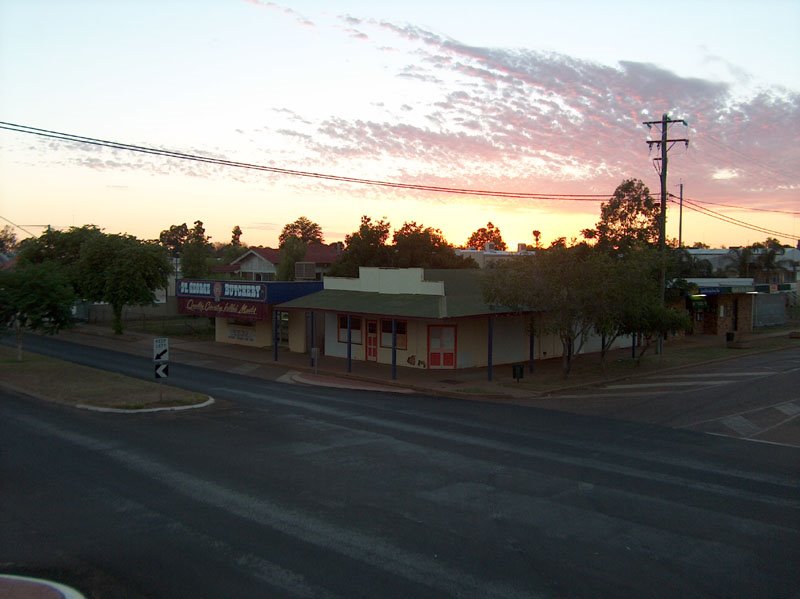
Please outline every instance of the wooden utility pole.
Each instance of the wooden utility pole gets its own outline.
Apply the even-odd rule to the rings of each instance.
[[[684,119],[672,119],[665,113],[659,121],[652,121],[642,123],[650,129],[653,125],[660,126],[661,134],[660,139],[656,140],[647,140],[647,143],[651,150],[654,145],[661,150],[660,158],[655,160],[661,162],[660,173],[660,184],[661,212],[659,234],[659,247],[663,253],[666,246],[666,209],[668,193],[667,188],[668,156],[668,151],[673,147],[675,143],[682,142],[688,147],[689,140],[686,138],[670,139],[668,135],[669,125],[673,123],[681,123],[685,126],[689,126]]]
[[[689,138],[670,139],[668,135],[669,125],[673,123],[681,123],[685,126],[689,126],[684,119],[671,119],[668,114],[664,113],[660,121],[651,121],[642,123],[650,129],[653,125],[660,126],[660,140],[646,140],[651,150],[654,145],[661,150],[660,157],[653,160],[661,163],[660,170],[660,194],[661,208],[659,228],[659,247],[661,258],[660,285],[662,306],[665,302],[666,288],[666,215],[668,194],[667,189],[668,153],[675,143],[683,142],[688,149]],[[662,352],[660,342],[658,354]]]
[[[683,196],[683,183],[681,182],[679,186],[680,190],[679,218],[679,224],[678,247],[682,248],[683,244],[682,243],[682,218]]]

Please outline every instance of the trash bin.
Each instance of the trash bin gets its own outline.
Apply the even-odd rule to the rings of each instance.
[[[512,372],[513,378],[517,380],[517,383],[523,376],[524,370],[523,365],[519,364],[513,364],[512,367]]]
[[[730,343],[735,341],[735,332],[727,332],[726,335],[726,340],[729,344]]]

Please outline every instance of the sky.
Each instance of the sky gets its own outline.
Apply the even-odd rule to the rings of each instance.
[[[655,151],[646,141],[660,139],[660,130],[642,125],[670,115],[669,138],[690,140],[670,146],[667,191],[686,200],[681,219],[677,205],[669,203],[667,236],[686,242],[727,248],[775,237],[794,247],[800,236],[800,3],[795,0],[673,1],[669,5],[619,0],[415,1],[123,0],[0,0],[0,121],[124,143],[289,170],[409,184],[557,196],[598,196],[590,201],[486,197],[396,189],[202,163],[51,139],[0,128],[0,226],[14,222],[18,238],[40,234],[47,225],[58,228],[94,224],[108,231],[152,240],[171,225],[201,220],[213,242],[229,242],[234,225],[242,227],[244,244],[276,247],[282,227],[303,215],[320,224],[327,242],[340,241],[358,228],[362,215],[389,221],[396,230],[407,220],[440,229],[453,245],[464,245],[470,233],[492,221],[510,247],[533,242],[532,230],[540,231],[544,245],[560,237],[578,238],[599,219],[600,205],[625,178],[641,178],[656,196],[661,191]]]

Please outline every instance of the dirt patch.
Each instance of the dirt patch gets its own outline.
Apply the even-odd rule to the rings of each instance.
[[[70,405],[83,405],[122,409],[166,408],[198,404],[207,400],[207,396],[154,382],[150,382],[54,359],[36,354],[24,352],[22,362],[16,361],[16,349],[0,347],[0,381],[12,388],[44,399]]]

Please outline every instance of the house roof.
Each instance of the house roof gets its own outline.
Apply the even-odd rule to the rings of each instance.
[[[337,260],[340,254],[340,250],[336,243],[329,245],[317,243],[312,243],[307,248],[306,254],[303,260],[305,262],[313,262],[318,265],[327,265],[331,264]],[[230,263],[233,265],[240,263],[249,255],[253,254],[277,266],[280,261],[280,250],[267,247],[251,247],[247,252]]]
[[[444,281],[444,295],[401,293],[384,293],[331,289],[327,289],[281,304],[278,308],[290,308],[404,317],[434,319],[454,318],[480,315],[508,313],[512,310],[502,306],[491,306],[484,301],[481,286],[482,272],[474,269],[442,270],[429,270],[424,270],[424,279],[428,281]]]

